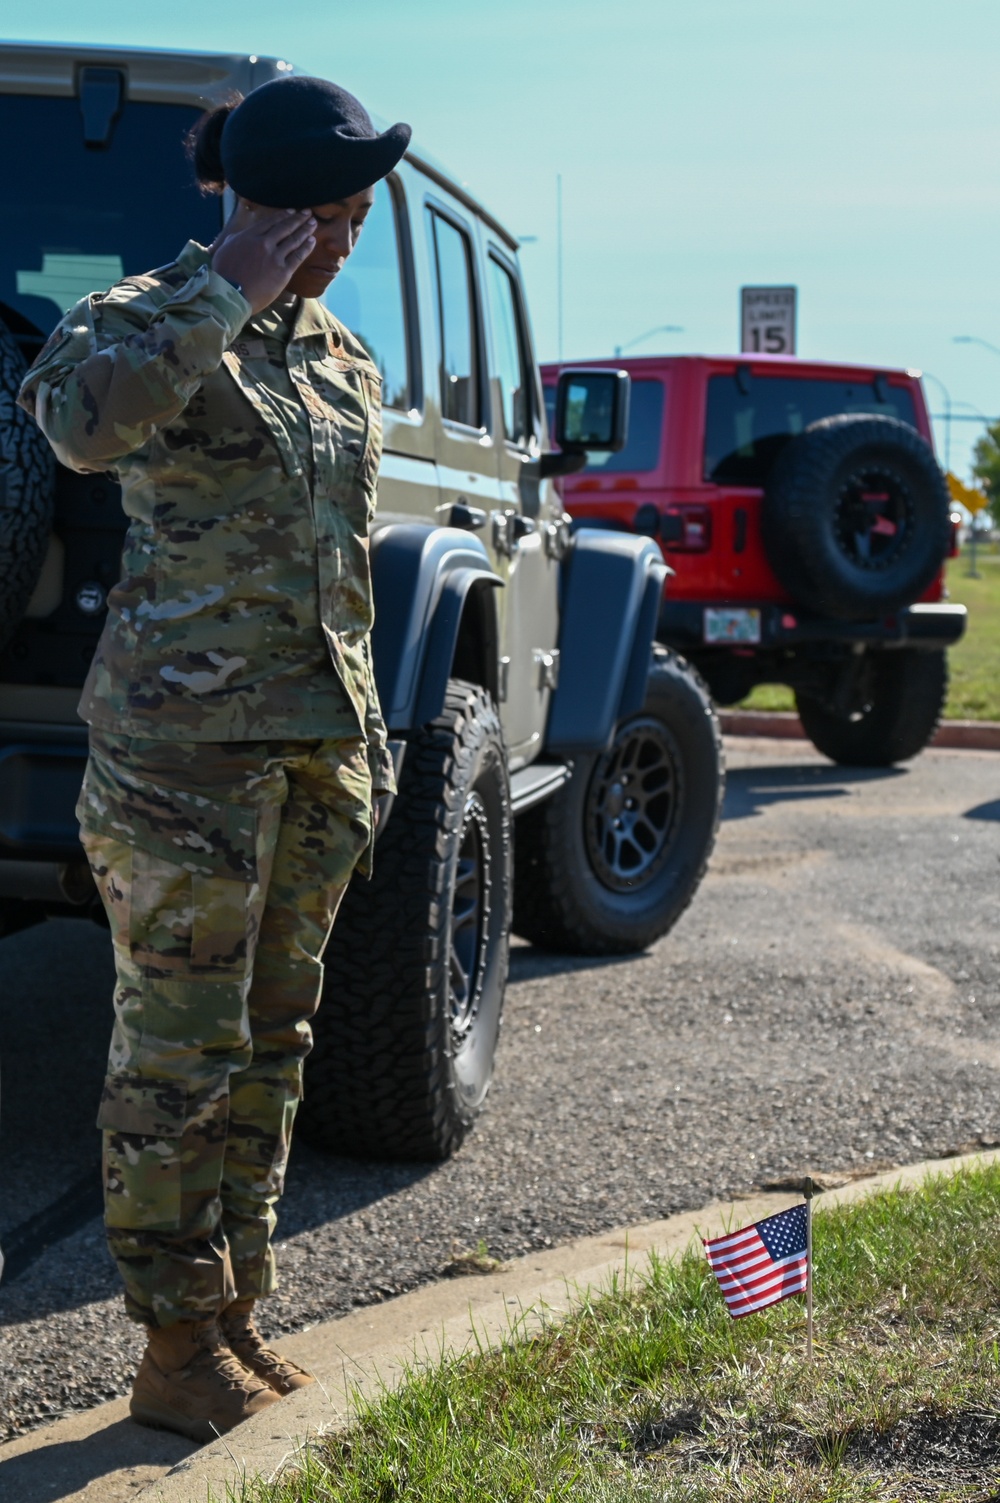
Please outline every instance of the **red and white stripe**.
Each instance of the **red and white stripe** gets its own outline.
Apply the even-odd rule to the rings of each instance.
[[[706,1254],[719,1283],[731,1315],[738,1317],[766,1307],[807,1288],[807,1256],[805,1251],[777,1260],[772,1259],[754,1225],[735,1233],[705,1242]]]

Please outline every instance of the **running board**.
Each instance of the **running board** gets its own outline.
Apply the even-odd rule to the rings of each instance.
[[[511,795],[513,812],[517,816],[552,795],[569,780],[573,768],[568,764],[536,762],[514,773],[511,778]]]

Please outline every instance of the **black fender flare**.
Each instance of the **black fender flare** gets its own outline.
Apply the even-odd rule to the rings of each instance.
[[[583,528],[575,532],[563,562],[560,587],[559,680],[551,701],[545,751],[560,756],[605,750],[611,743],[617,722],[639,710],[644,702],[653,642],[667,570],[660,549],[652,540],[629,533]]]
[[[494,569],[482,541],[464,530],[414,523],[390,523],[372,533],[371,564],[375,617],[371,640],[375,677],[388,736],[401,737],[434,719],[443,708],[463,613],[471,591],[484,591],[495,619],[492,591],[505,583]],[[483,686],[496,692],[496,683]]]

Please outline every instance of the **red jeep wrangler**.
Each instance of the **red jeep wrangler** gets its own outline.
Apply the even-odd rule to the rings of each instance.
[[[576,363],[624,366],[632,376],[629,439],[622,452],[596,455],[560,483],[565,505],[577,525],[623,528],[656,537],[672,570],[660,616],[659,639],[694,662],[719,704],[737,703],[759,682],[790,685],[806,732],[817,748],[838,763],[884,766],[913,756],[927,744],[941,715],[947,688],[946,650],[965,631],[965,607],[943,603],[942,564],[955,546],[947,487],[933,454],[931,428],[921,383],[914,373],[763,356],[699,357],[680,356]],[[543,367],[548,402],[553,403],[558,366]]]

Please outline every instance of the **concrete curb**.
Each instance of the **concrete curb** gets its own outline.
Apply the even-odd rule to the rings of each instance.
[[[724,735],[766,737],[784,739],[808,739],[798,716],[791,712],[719,711],[719,721]],[[1000,723],[987,721],[954,720],[941,722],[930,744],[934,748],[993,750],[1000,750]]]
[[[0,1448],[0,1495],[26,1503],[204,1503],[210,1493],[219,1503],[243,1476],[274,1477],[312,1437],[350,1422],[356,1393],[369,1398],[404,1381],[407,1367],[465,1353],[477,1344],[496,1347],[514,1331],[526,1332],[568,1310],[586,1289],[605,1286],[614,1275],[644,1262],[647,1252],[676,1257],[701,1236],[717,1234],[735,1221],[747,1224],[797,1201],[795,1192],[772,1191],[635,1227],[615,1230],[517,1259],[490,1274],[448,1280],[324,1323],[280,1343],[281,1350],[316,1373],[318,1383],[291,1396],[221,1440],[199,1450],[179,1437],[139,1428],[129,1421],[127,1398],[70,1416]],[[916,1186],[926,1178],[1000,1161],[1000,1149],[892,1169],[829,1191],[820,1196],[823,1207],[853,1202],[885,1188]]]

